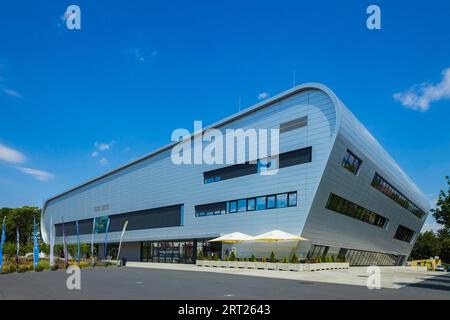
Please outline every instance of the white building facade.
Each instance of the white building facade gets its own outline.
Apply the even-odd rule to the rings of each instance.
[[[274,175],[260,175],[260,162],[231,165],[174,164],[171,157],[173,143],[133,162],[49,199],[44,204],[41,224],[43,240],[48,241],[51,219],[56,226],[57,244],[62,242],[62,221],[68,243],[76,243],[75,221],[78,221],[81,242],[90,243],[94,229],[94,242],[99,244],[99,253],[103,250],[107,220],[110,219],[108,231],[109,255],[113,256],[124,222],[129,222],[121,255],[130,260],[193,263],[200,252],[224,256],[230,248],[211,244],[206,241],[227,233],[238,232],[255,235],[277,229],[304,237],[309,240],[299,243],[257,244],[237,249],[242,254],[264,256],[278,250],[280,255],[296,253],[303,259],[321,256],[345,256],[352,265],[401,265],[409,255],[429,211],[429,202],[419,189],[330,89],[320,84],[308,83],[294,88],[240,112],[211,126],[224,132],[228,129],[280,129],[280,155],[278,161],[279,171]]]

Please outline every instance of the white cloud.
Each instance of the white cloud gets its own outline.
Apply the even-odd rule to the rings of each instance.
[[[427,83],[417,84],[410,88],[408,91],[394,94],[394,99],[400,102],[404,106],[411,109],[424,111],[428,110],[432,102],[435,102],[446,99],[450,99],[450,67],[442,72],[442,80],[437,84],[433,84]]]
[[[0,144],[0,160],[15,164],[23,163],[26,159],[24,155],[19,151],[8,147],[4,145]]]
[[[103,151],[111,149],[114,146],[115,142],[114,140],[109,143],[101,142],[95,142],[94,145],[99,151]],[[97,154],[98,156],[98,153]]]
[[[431,231],[436,232],[444,227],[436,222],[428,222],[426,223],[425,223],[421,231],[422,233],[427,231]]]
[[[99,163],[103,166],[105,166],[109,164],[109,161],[105,158],[101,158],[103,159],[99,160]]]
[[[95,158],[96,157],[100,154],[96,151],[95,151],[93,152],[92,152],[91,156]]]
[[[259,94],[258,97],[259,100],[263,100],[269,97],[269,94],[267,92],[263,92]]]
[[[23,167],[17,167],[17,169],[24,173],[32,176],[38,180],[43,181],[48,181],[54,178],[54,175],[48,172],[36,169]]]
[[[10,97],[17,98],[22,98],[22,95],[18,92],[14,90],[8,89],[4,88],[6,89],[3,89],[3,92]]]

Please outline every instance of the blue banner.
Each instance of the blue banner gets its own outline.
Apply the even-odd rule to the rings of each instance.
[[[17,267],[19,266],[19,262],[20,248],[20,236],[19,227],[17,227],[16,232],[16,263]]]
[[[5,240],[5,229],[6,217],[4,217],[2,227],[1,237],[0,248],[0,272],[1,272],[3,265],[3,248]]]
[[[34,260],[34,268],[36,269],[38,265],[39,257],[39,246],[37,238],[37,231],[35,218],[33,219],[34,227],[33,237],[34,241],[34,248],[33,252]]]
[[[107,257],[107,249],[108,235],[110,220],[109,216],[107,221],[106,228],[105,241],[104,246],[104,258],[106,261]]]
[[[77,261],[79,265],[80,262],[80,246],[79,229],[79,224],[77,219],[76,224],[76,228],[77,244]]]

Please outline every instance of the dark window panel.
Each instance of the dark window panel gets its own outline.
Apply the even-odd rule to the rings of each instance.
[[[304,127],[308,125],[308,118],[309,117],[306,116],[296,119],[280,124],[280,133],[282,133],[294,130],[299,128]]]
[[[327,202],[326,207],[328,209],[350,217],[364,222],[368,223],[377,227],[383,228],[387,225],[388,219],[378,214],[356,204],[350,201],[331,193]]]

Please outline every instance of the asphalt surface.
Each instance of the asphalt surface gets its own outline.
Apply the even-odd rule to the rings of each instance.
[[[416,284],[406,286],[400,289],[390,289],[370,290],[362,286],[358,286],[313,282],[267,278],[248,276],[201,272],[132,268],[113,268],[83,269],[81,273],[81,290],[68,290],[66,284],[69,275],[63,271],[34,273],[34,272],[0,275],[0,300],[17,299],[145,299],[167,300],[204,299],[243,300],[313,299],[450,299],[450,274],[445,273]]]

